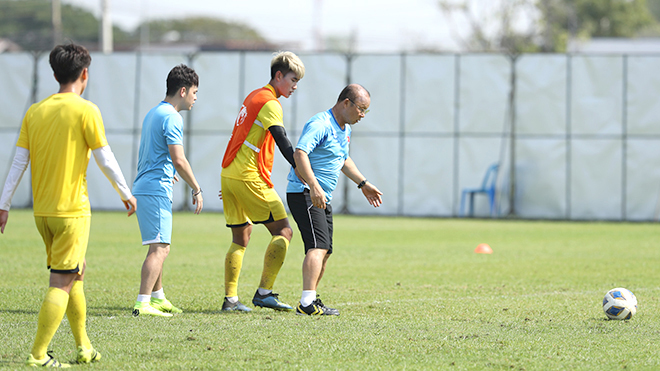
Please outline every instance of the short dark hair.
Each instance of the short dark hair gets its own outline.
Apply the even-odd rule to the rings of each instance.
[[[71,43],[71,44],[58,45],[54,47],[49,56],[49,62],[54,73],[56,80],[61,84],[67,84],[76,81],[81,75],[84,68],[88,68],[91,63],[91,57],[88,51],[85,47]]]
[[[341,91],[341,92],[338,98],[337,102],[340,102],[346,99],[350,99],[353,103],[357,99],[358,93],[362,90],[364,90],[370,98],[370,94],[368,90],[362,86],[357,84],[351,84],[347,86]]]
[[[175,95],[183,86],[189,89],[194,86],[199,86],[199,78],[197,74],[193,69],[189,67],[184,64],[180,64],[172,69],[168,74],[166,83],[167,87],[166,96],[170,97]]]

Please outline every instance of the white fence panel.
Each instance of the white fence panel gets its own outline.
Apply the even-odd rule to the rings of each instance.
[[[658,99],[658,91],[660,91],[660,57],[647,56],[639,57],[628,57],[628,74],[626,87],[627,91],[627,99],[625,103],[627,104],[627,127],[629,135],[660,135],[660,99]]]
[[[571,134],[622,134],[623,90],[623,58],[619,56],[573,56],[572,60],[571,89]]]
[[[660,140],[656,139],[629,139],[627,142],[627,157],[626,208],[626,219],[631,220],[653,220],[656,216],[656,209],[660,195]]]
[[[524,55],[517,61],[516,70],[517,74],[516,83],[516,111],[515,128],[516,134],[551,135],[560,135],[566,133],[567,83],[567,57],[563,55]]]
[[[618,220],[622,218],[622,144],[620,140],[610,139],[574,139],[571,141],[570,198],[571,205],[569,218],[574,219],[603,219]]]
[[[538,138],[517,140],[516,145],[516,172],[515,205],[517,215],[523,218],[538,218],[561,219],[566,218],[567,214],[566,195],[566,186],[567,176],[566,163],[567,150],[566,141],[562,139]]]

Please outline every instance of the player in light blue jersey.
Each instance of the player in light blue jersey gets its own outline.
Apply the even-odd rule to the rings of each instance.
[[[306,254],[303,264],[303,289],[301,299],[296,309],[296,314],[307,315],[339,315],[339,310],[325,306],[317,295],[316,291],[325,270],[328,259],[333,252],[332,236],[333,232],[333,223],[331,201],[333,192],[337,185],[340,171],[356,183],[372,206],[378,207],[382,204],[381,192],[363,176],[349,155],[351,127],[367,114],[370,103],[370,94],[363,86],[352,84],[344,88],[340,94],[336,104],[330,109],[313,116],[305,125],[294,154],[298,174],[305,180],[303,184],[292,168],[288,176],[287,203],[301,233]]]
[[[203,207],[202,191],[194,175],[183,149],[183,120],[178,111],[191,109],[195,101],[198,88],[198,77],[194,70],[182,64],[173,68],[167,76],[167,90],[165,99],[148,112],[143,122],[139,153],[138,172],[133,187],[139,208],[137,214],[143,245],[149,245],[147,256],[142,266],[140,291],[133,309],[133,316],[148,315],[168,317],[183,311],[173,305],[165,296],[162,284],[162,276],[163,264],[170,250],[172,227],[172,213],[173,183],[179,179],[175,176],[176,171],[192,189],[192,204],[196,205],[195,214],[199,214]]]

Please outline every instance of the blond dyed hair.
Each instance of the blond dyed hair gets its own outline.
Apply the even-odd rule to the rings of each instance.
[[[271,61],[271,78],[275,77],[277,71],[280,71],[284,76],[289,72],[294,72],[298,79],[303,79],[305,72],[305,67],[303,63],[297,55],[292,52],[288,51],[282,51],[275,54]]]

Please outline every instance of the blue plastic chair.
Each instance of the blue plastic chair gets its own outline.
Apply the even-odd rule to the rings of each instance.
[[[465,215],[464,209],[466,197],[469,195],[469,216],[473,216],[474,212],[474,198],[475,194],[485,194],[488,196],[491,216],[495,215],[495,193],[499,164],[496,163],[492,165],[487,169],[480,188],[466,188],[462,190],[460,209],[460,217]]]

